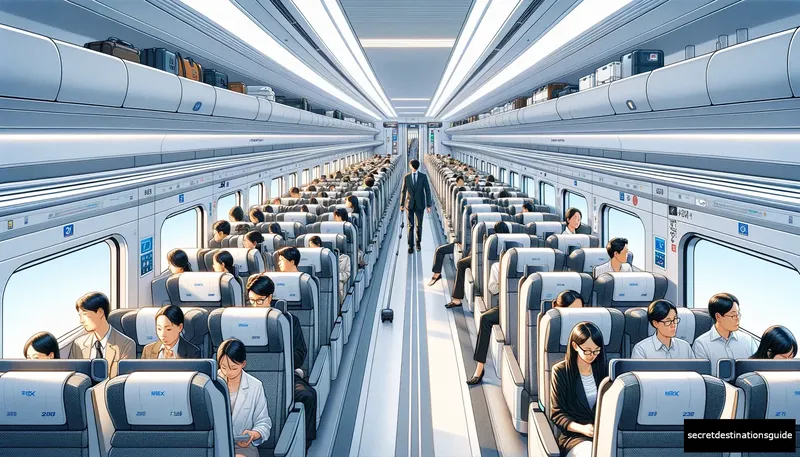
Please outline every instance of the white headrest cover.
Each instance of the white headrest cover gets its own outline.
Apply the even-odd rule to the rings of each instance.
[[[608,262],[610,259],[605,248],[583,248],[584,259],[583,272],[591,274],[594,267]]]
[[[800,419],[800,374],[796,371],[772,371],[766,372],[756,371],[755,373],[762,377],[766,383],[768,396],[767,401],[766,419],[792,419],[796,420]]]
[[[299,222],[305,224],[307,220],[307,215],[310,213],[300,212],[288,212],[284,214],[284,222]]]
[[[246,275],[249,271],[248,258],[248,254],[250,250],[245,248],[232,248],[226,249],[232,256],[234,265],[238,267],[239,273],[242,275]],[[254,274],[260,272],[251,272]]]
[[[124,397],[127,420],[130,425],[192,425],[193,419],[190,404],[190,388],[195,372],[134,372],[129,375],[125,381],[124,390]]]
[[[462,199],[462,204],[463,206],[467,205],[472,204],[476,205],[479,204],[483,201],[483,197],[467,197]]]
[[[557,240],[557,249],[567,252],[567,246],[579,246],[582,248],[588,248],[591,244],[591,240],[589,235],[581,234],[556,234]]]
[[[481,212],[489,212],[489,209],[490,211],[492,205],[488,204],[473,204],[472,203],[471,208],[473,214]]]
[[[612,272],[607,274],[612,275],[614,279],[612,301],[617,302],[646,301],[652,301],[655,293],[655,278],[651,273],[645,272]]]
[[[294,237],[295,235],[295,222],[289,221],[281,221],[283,222],[278,222],[278,223],[281,228],[281,230],[287,234],[287,236]]]
[[[498,201],[502,201],[506,203],[508,206],[515,205],[522,205],[526,200],[525,198],[513,197],[507,197],[509,198],[498,199]]]
[[[497,234],[498,241],[496,245],[496,254],[499,256],[502,252],[506,250],[506,243],[509,242],[519,243],[521,247],[526,248],[530,247],[530,243],[531,239],[530,235],[524,234],[510,234]]]
[[[501,221],[503,213],[493,212],[484,212],[482,213],[473,213],[476,217],[476,223],[481,222],[490,222]]]
[[[583,321],[587,321],[593,323],[599,328],[603,335],[603,346],[609,345],[612,326],[612,321],[610,311],[605,308],[554,308],[559,311],[561,319],[560,345],[567,346],[569,341],[569,336],[575,325]]]
[[[273,281],[275,285],[275,291],[273,295],[273,299],[278,300],[285,300],[288,302],[296,302],[301,300],[300,285],[301,277],[303,273],[297,272],[291,272],[287,273],[279,272],[270,272],[268,275]]]
[[[555,300],[558,295],[565,290],[573,290],[581,294],[582,282],[580,274],[573,272],[545,272],[540,274],[542,296],[538,300],[543,301]],[[530,279],[535,278],[532,274]],[[526,280],[526,283],[530,281]]]
[[[559,234],[563,231],[562,227],[561,222],[551,221],[544,222],[537,222],[535,227],[536,231],[536,235],[541,237],[545,233],[551,232],[554,234]]]
[[[322,258],[322,248],[297,248],[301,255],[300,265],[309,265],[313,266],[315,272],[319,272],[323,269],[321,268]]]
[[[642,425],[683,425],[685,419],[704,419],[704,415],[706,403],[706,387],[705,382],[701,375],[695,372],[679,371],[681,372],[633,372],[634,376],[638,379],[640,391],[640,398],[637,422]]]
[[[234,338],[241,340],[246,346],[268,346],[267,327],[267,316],[270,310],[269,308],[242,307],[231,307],[224,309],[220,319],[221,332],[223,340]]]
[[[522,219],[525,224],[532,222],[540,222],[544,221],[544,215],[547,213],[535,212],[530,212],[528,213],[518,213],[522,215]]]
[[[199,264],[197,260],[197,254],[202,248],[183,248],[182,250],[187,254],[188,260],[192,268],[192,271],[200,271]]]
[[[74,372],[9,372],[0,374],[0,425],[25,425],[42,426],[63,425],[67,423],[65,411],[63,391],[66,381]]]
[[[517,254],[517,273],[521,273],[525,272],[527,266],[542,266],[547,267],[548,271],[553,271],[555,268],[555,250],[548,248],[523,248],[516,250]]]
[[[321,233],[317,234],[310,234],[306,235],[305,240],[305,246],[308,247],[310,238],[313,236],[319,236],[321,242],[333,242],[335,247],[338,242],[338,237],[342,235],[336,233]]]
[[[186,272],[179,275],[179,284],[180,300],[187,302],[217,302],[221,300],[220,282],[222,276],[226,273],[206,272]]]
[[[686,341],[690,344],[693,344],[695,335],[696,325],[695,315],[690,309],[682,307],[677,307],[677,315],[681,320],[678,325],[675,337]],[[648,322],[648,335],[652,336],[655,332],[655,328]],[[647,312],[647,307],[642,307],[645,313]]]
[[[158,340],[158,337],[156,331],[156,315],[161,308],[155,307],[145,307],[137,310],[136,315],[136,326],[137,344],[144,346]]]
[[[325,234],[343,234],[344,232],[345,222],[327,221],[320,223],[320,233]]]

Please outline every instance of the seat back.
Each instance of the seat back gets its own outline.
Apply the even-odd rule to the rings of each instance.
[[[266,216],[271,214],[274,215],[278,213],[284,212],[288,209],[284,205],[278,204],[268,204],[261,206],[262,213],[263,211],[265,215]],[[268,208],[273,212],[269,213],[267,209]]]
[[[623,311],[630,308],[648,306],[652,301],[664,298],[667,291],[668,281],[665,276],[647,272],[613,272],[600,275],[595,281],[595,290],[597,302],[597,306],[618,308]]]
[[[498,206],[491,204],[477,203],[479,204],[469,204],[463,205],[459,210],[459,224],[457,227],[457,242],[463,243],[467,237],[471,234],[472,225],[470,223],[472,214],[483,213],[498,213],[503,212]]]
[[[250,231],[254,230],[255,225],[249,222],[245,222],[230,222],[231,228],[231,235],[242,235],[247,233]],[[234,247],[225,244],[225,239],[220,247],[228,248],[226,247]]]
[[[204,263],[204,258],[209,249],[205,248],[181,248],[187,254],[192,271],[196,272],[199,271],[213,271],[208,269],[207,269]]]
[[[568,256],[577,249],[588,248],[597,248],[599,245],[599,239],[596,237],[591,235],[575,234],[554,234],[547,238],[545,242],[545,246],[562,251]]]
[[[265,391],[269,413],[272,423],[272,429],[269,439],[260,445],[258,449],[274,449],[289,413],[294,403],[293,389],[294,383],[292,337],[292,328],[286,316],[276,308],[229,308],[216,310],[209,315],[209,327],[214,355],[223,341],[230,338],[237,338],[245,344],[247,353],[247,363],[246,372],[260,381]]]
[[[509,247],[529,248],[538,246],[538,240],[535,236],[519,233],[511,233],[509,234],[492,234],[483,242],[482,255],[473,255],[472,262],[473,274],[476,294],[480,293],[483,295],[484,301],[492,307],[498,304],[498,296],[494,296],[489,292],[488,287],[482,287],[484,284],[488,286],[489,281],[491,277],[491,269],[493,265],[499,261],[502,253],[506,251]],[[474,238],[476,241],[474,248],[478,249],[481,243],[477,241],[481,238]],[[518,224],[512,224],[521,228]],[[476,254],[480,254],[476,250]]]
[[[276,222],[279,224],[284,235],[284,239],[288,241],[293,241],[296,237],[305,233],[305,226],[298,222],[285,221],[283,222]]]
[[[295,222],[299,223],[304,226],[316,222],[317,216],[309,212],[285,212],[277,214],[275,220],[278,222]]]
[[[697,337],[709,331],[713,324],[713,320],[706,309],[693,309],[677,307],[677,317],[681,319],[677,325],[676,336],[692,345]],[[624,357],[630,357],[634,346],[641,341],[653,335],[655,330],[648,320],[647,307],[628,308],[624,313],[626,321],[625,334]]]
[[[486,213],[478,213],[472,214],[467,223],[462,229],[461,245],[464,253],[468,253],[472,252],[472,233],[474,228],[478,223],[483,222],[493,226],[495,222],[503,221],[508,222],[514,222],[511,216],[507,214],[499,212],[488,212]],[[483,241],[482,239],[478,241]]]
[[[532,273],[533,269],[550,272],[563,270],[564,256],[560,251],[547,248],[513,248],[505,251],[500,260],[499,280],[500,284],[499,305],[500,324],[505,338],[505,344],[510,345],[514,356],[519,360],[518,345],[518,332],[520,316],[518,314],[518,289],[521,278]]]
[[[281,205],[284,206],[291,206],[295,205],[300,204],[302,199],[298,198],[288,197],[283,197],[279,200],[281,200]]]
[[[288,212],[303,212],[302,209],[305,205],[309,213],[313,215],[318,215],[322,213],[327,207],[320,204],[310,204],[304,205],[296,205],[288,208]]]
[[[584,304],[588,304],[590,299],[593,286],[593,281],[590,275],[570,272],[542,272],[529,275],[520,281],[518,305],[519,366],[525,380],[525,388],[531,397],[531,401],[537,401],[538,384],[537,371],[538,341],[537,337],[538,321],[541,314],[552,308],[552,303],[560,293],[566,290],[573,290],[581,295]]]
[[[609,261],[610,259],[605,248],[595,247],[597,248],[584,248],[576,249],[568,256],[567,265],[568,269],[572,271],[593,274],[593,270],[595,266],[603,264]]]
[[[231,254],[234,264],[237,268],[239,277],[245,279],[252,275],[266,271],[266,263],[263,255],[259,250],[235,247],[221,249]],[[213,271],[213,257],[219,250],[209,250],[205,255],[204,261],[207,271]]]
[[[562,222],[549,221],[537,222],[534,221],[529,224],[534,235],[544,242],[551,236],[556,234],[560,234],[563,232],[566,225]]]
[[[496,204],[501,207],[509,207],[515,205],[521,205],[527,202],[534,204],[536,204],[536,200],[531,198],[513,197],[507,197],[505,198],[496,198]]]
[[[484,246],[488,239],[494,233],[494,223],[481,221],[476,223],[472,229],[471,240],[477,240],[470,250],[473,254],[471,268],[473,272],[474,289],[476,294],[482,295],[483,285],[484,281],[483,276],[484,252]],[[526,227],[513,222],[504,222],[510,233],[517,234],[522,234],[526,233]],[[482,214],[496,214],[494,213],[481,213],[473,216],[479,216]]]
[[[161,308],[160,306],[136,308],[121,317],[122,332],[136,343],[137,358],[141,358],[143,347],[158,340],[156,329],[156,315]],[[201,349],[201,357],[210,357],[210,342],[208,336],[208,311],[202,308],[192,307],[181,307],[184,314],[184,328],[181,336],[186,340]]]
[[[301,255],[300,268],[310,268],[313,272],[314,277],[318,279],[319,285],[319,324],[321,328],[322,345],[330,345],[330,334],[338,313],[338,270],[338,264],[336,256],[329,248],[298,248]]]
[[[206,272],[188,272],[170,276],[167,280],[166,285],[167,291],[171,304],[179,306],[197,307],[211,310],[219,307],[242,306],[243,302],[243,293],[241,285],[234,276],[228,273]]]
[[[346,238],[343,234],[325,233],[310,233],[305,235],[302,235],[296,239],[296,245],[299,247],[309,247],[309,239],[313,236],[319,236],[323,248],[326,248],[332,251],[336,259],[337,279],[338,277],[338,267],[339,255],[343,254],[347,254],[347,247]],[[347,288],[354,282],[355,278],[351,275],[346,284]],[[351,270],[353,260],[351,257]]]
[[[484,198],[485,196],[482,192],[469,190],[463,191],[454,191],[454,195],[449,208],[449,214],[451,222],[456,230],[460,224],[460,209],[462,208],[461,201],[465,198],[474,198],[479,197]]]
[[[308,233],[321,234],[336,234],[343,235],[346,241],[345,248],[342,252],[350,257],[351,270],[351,283],[355,282],[358,268],[358,258],[357,241],[358,239],[356,227],[350,222],[342,222],[331,221],[327,222],[319,222],[308,226]]]
[[[531,212],[525,213],[519,212],[515,212],[514,215],[516,222],[526,225],[535,222],[558,222],[561,218],[556,214],[549,213],[547,207],[541,208],[535,208],[538,212]]]

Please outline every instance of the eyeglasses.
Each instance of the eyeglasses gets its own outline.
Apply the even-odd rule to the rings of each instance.
[[[267,298],[255,299],[249,299],[248,297],[248,302],[250,305],[257,306],[262,306],[267,300]]]
[[[742,313],[737,313],[739,314],[725,315],[723,316],[726,317],[731,318],[737,320],[741,319],[742,315]]]
[[[583,351],[584,355],[599,355],[602,350],[602,348],[598,348],[594,350],[588,350],[583,348],[579,346],[579,348]]]
[[[681,320],[681,318],[677,317],[676,318],[667,320],[659,321],[662,323],[667,326],[672,326],[673,324],[677,325]]]

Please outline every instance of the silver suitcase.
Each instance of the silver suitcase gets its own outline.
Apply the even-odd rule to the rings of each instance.
[[[597,69],[595,73],[596,83],[597,86],[610,83],[617,80],[621,79],[621,62],[617,61],[608,63],[604,66]]]
[[[595,73],[593,73],[583,77],[579,79],[579,91],[581,91],[592,88],[596,86],[596,77]]]
[[[247,86],[247,94],[253,96],[264,98],[270,101],[275,102],[275,94],[271,87],[265,86]]]

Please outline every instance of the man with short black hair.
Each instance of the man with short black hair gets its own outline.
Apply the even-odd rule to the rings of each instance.
[[[289,192],[290,199],[291,198],[301,198],[300,191],[298,187],[292,187]]]
[[[433,204],[429,185],[427,175],[418,171],[420,164],[419,160],[414,159],[410,161],[411,171],[404,176],[401,192],[400,207],[402,213],[406,207],[409,210],[407,214],[408,226],[408,254],[413,253],[413,248],[415,244],[415,237],[417,251],[421,251],[422,226],[424,213],[425,208],[429,214]]]
[[[91,359],[104,358],[108,361],[109,379],[118,375],[118,361],[126,359],[136,359],[136,346],[134,341],[112,327],[107,320],[110,310],[109,298],[101,292],[91,292],[78,299],[75,308],[79,315],[80,323],[87,334],[76,339],[72,343],[69,355],[69,359]]]
[[[595,279],[604,273],[617,272],[629,272],[633,271],[631,265],[627,263],[628,251],[628,240],[624,238],[613,238],[608,243],[606,247],[607,254],[609,255],[610,259],[609,261],[603,264],[595,266],[594,271],[594,277]]]
[[[712,375],[717,376],[717,362],[722,358],[737,359],[747,359],[757,351],[758,345],[755,339],[745,332],[740,331],[741,314],[738,299],[730,293],[718,293],[711,297],[708,304],[708,311],[715,323],[710,330],[697,338],[694,343],[693,350],[696,358],[710,360]]]
[[[213,224],[212,228],[213,236],[213,240],[217,242],[221,242],[226,236],[230,235],[231,231],[231,225],[228,221],[220,220]]]
[[[647,312],[649,324],[656,330],[653,335],[637,343],[633,348],[631,358],[638,359],[687,359],[696,358],[691,346],[687,341],[676,337],[678,325],[680,320],[677,314],[677,308],[670,301],[663,299],[653,301],[649,306]]]

